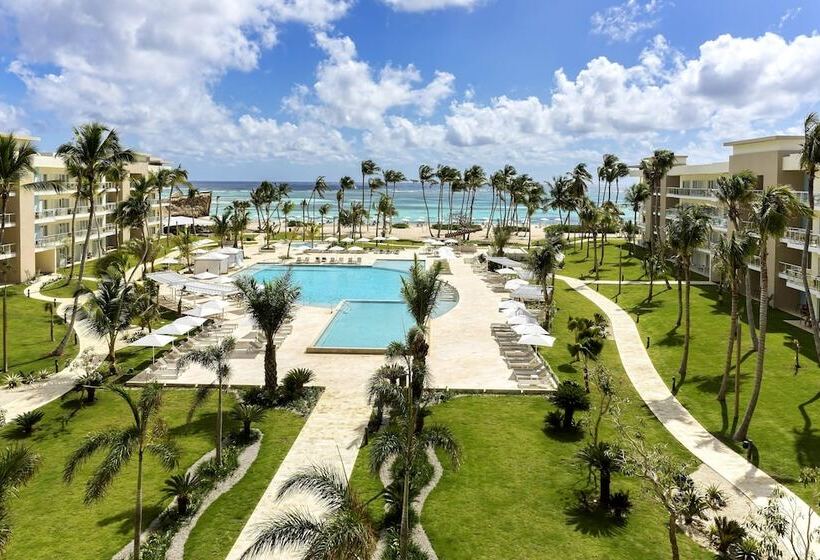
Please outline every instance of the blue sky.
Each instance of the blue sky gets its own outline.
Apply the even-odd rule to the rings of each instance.
[[[311,179],[317,175],[356,175],[359,159],[368,158],[411,175],[420,163],[481,164],[491,170],[508,162],[544,180],[586,160],[594,167],[603,152],[612,152],[631,162],[654,147],[668,147],[701,162],[723,157],[722,141],[753,135],[796,132],[807,110],[820,110],[820,2],[642,0],[575,2],[544,0],[187,0],[159,3],[148,0],[0,0],[0,129],[24,131],[41,138],[41,149],[50,150],[67,138],[72,125],[94,118],[116,126],[130,145],[182,163],[196,179]],[[33,34],[31,29],[50,29],[50,34]]]

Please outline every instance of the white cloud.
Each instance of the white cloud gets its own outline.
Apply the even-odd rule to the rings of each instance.
[[[0,133],[10,133],[8,132],[24,133],[23,124],[24,115],[22,110],[15,106],[0,101]]]
[[[621,4],[609,7],[602,11],[596,11],[591,17],[592,33],[604,35],[615,41],[629,41],[639,33],[653,28],[658,22],[658,13],[664,5],[664,0],[648,0],[644,2],[640,0],[628,0]]]
[[[476,6],[484,0],[381,0],[386,4],[395,10],[407,12],[421,12],[437,10],[449,8],[472,8]]]
[[[780,18],[778,22],[777,29],[782,30],[785,24],[794,19],[799,15],[802,9],[801,7],[788,8]]]

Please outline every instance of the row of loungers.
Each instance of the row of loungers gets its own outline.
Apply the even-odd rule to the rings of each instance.
[[[335,258],[337,257],[316,256],[313,261],[310,257],[297,257],[296,264],[361,264],[363,259],[359,257],[354,258],[349,256],[346,263],[344,257]]]
[[[518,344],[517,341],[520,337],[509,325],[501,323],[493,323],[491,327],[491,331],[499,346],[501,354],[508,366],[513,372],[513,376],[521,389],[528,386],[540,386],[548,373],[548,369],[539,356],[534,352],[530,346]]]

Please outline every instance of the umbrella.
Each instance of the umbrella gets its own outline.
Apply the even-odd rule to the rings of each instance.
[[[529,311],[522,307],[523,308],[508,308],[501,311],[505,317],[524,316],[532,317],[533,316]]]
[[[154,334],[163,335],[180,336],[186,334],[197,327],[191,324],[183,323],[179,323],[173,322],[156,330]]]
[[[517,342],[519,344],[537,346],[552,347],[556,339],[552,336],[543,334],[526,334],[521,336]]]
[[[383,236],[377,236],[373,238],[373,241],[379,242],[387,240],[387,238]]]
[[[155,348],[159,347],[163,347],[174,341],[176,337],[158,334],[149,334],[131,343],[130,346],[148,347],[152,347],[152,363],[155,359]]]
[[[359,243],[366,243],[370,242],[370,239],[366,237],[361,237],[356,241]]]
[[[218,276],[218,275],[210,272],[208,271],[203,271],[203,272],[193,275],[193,279],[194,278],[198,280],[211,280],[219,277]]]
[[[527,323],[527,324],[516,325],[512,327],[513,331],[520,335],[545,335],[550,334],[540,326],[536,324]]]
[[[349,248],[349,252],[363,252],[363,248],[356,246]]]
[[[328,252],[341,252],[345,250],[344,247],[343,247],[336,245],[331,247],[328,250]]]
[[[518,272],[510,268],[501,268],[495,271],[499,274],[502,275],[513,275],[517,276]]]
[[[525,280],[519,279],[513,279],[505,282],[504,289],[509,290],[515,290],[524,285],[526,285],[529,283]]]
[[[188,316],[184,316],[174,321],[175,324],[186,325],[190,325],[194,327],[199,327],[206,323],[208,319],[201,317]]]
[[[517,315],[511,317],[507,319],[507,323],[510,325],[537,324],[537,322],[534,318],[528,315]]]
[[[354,241],[354,239],[350,237],[346,237],[341,239],[341,242],[346,243],[353,243]]]
[[[389,236],[385,239],[388,241],[394,242],[399,240],[400,239],[394,236]]]
[[[334,236],[330,236],[332,237],[327,237],[326,236],[325,241],[329,242],[334,243],[338,241],[338,238]]]
[[[220,312],[224,312],[232,306],[224,301],[216,300],[209,300],[201,306],[208,309],[214,309]]]
[[[504,300],[499,303],[499,310],[512,309],[525,309],[526,305],[522,302],[511,300]]]
[[[202,318],[210,317],[215,315],[219,315],[221,311],[212,307],[198,306],[193,308],[185,311],[182,313],[187,316]]]

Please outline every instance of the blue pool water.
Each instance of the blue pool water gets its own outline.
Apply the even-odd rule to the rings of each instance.
[[[404,339],[405,333],[414,323],[403,302],[355,301],[346,301],[341,305],[331,321],[315,343],[315,347],[330,348],[365,348],[382,349],[387,347],[390,342]]]

